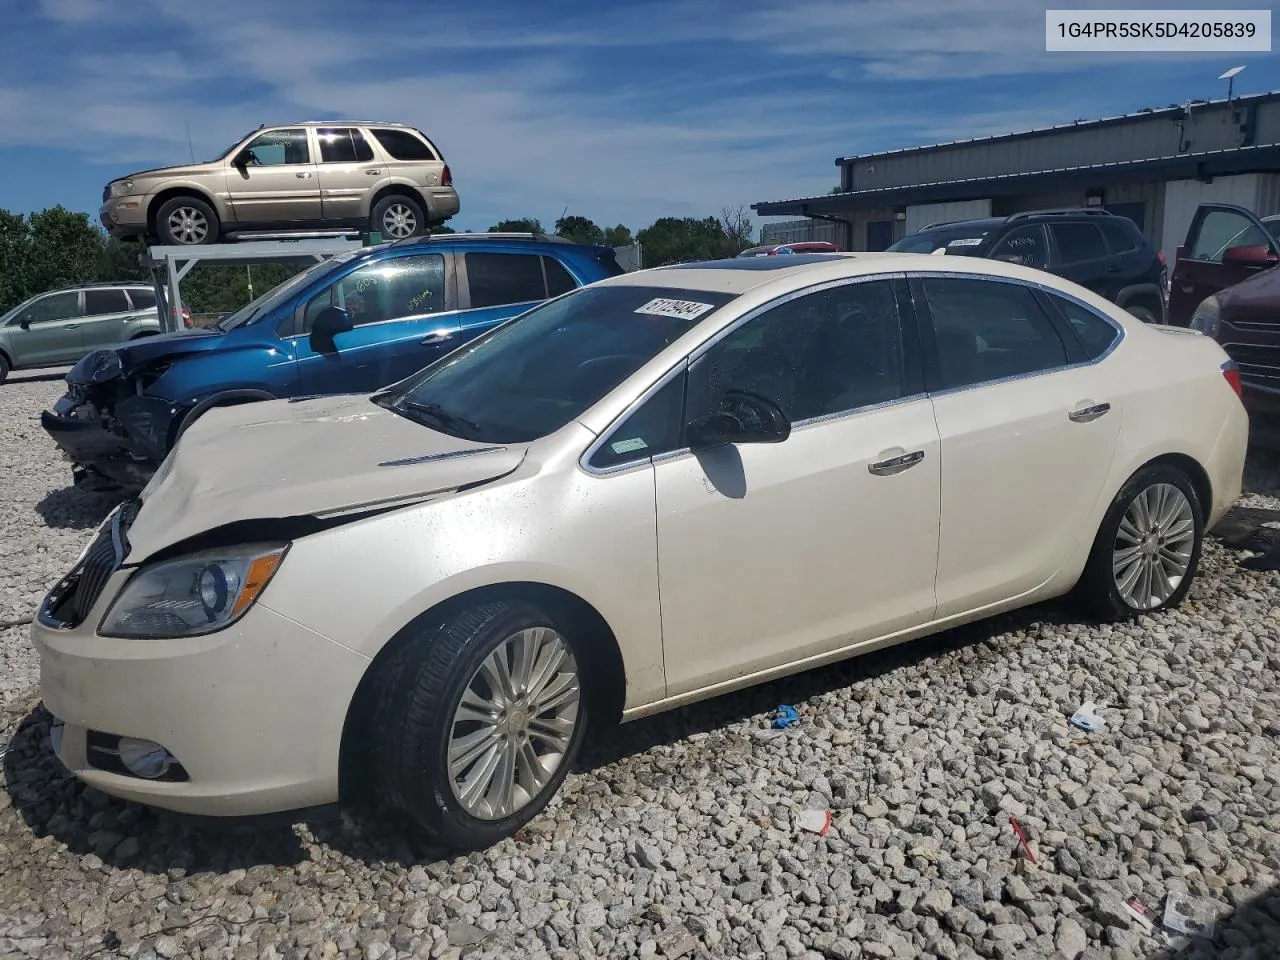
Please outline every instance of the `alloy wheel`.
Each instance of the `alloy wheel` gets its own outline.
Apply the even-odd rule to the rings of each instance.
[[[403,239],[414,235],[417,229],[417,218],[415,212],[409,207],[402,203],[395,203],[387,208],[382,219],[385,232],[396,239]]]
[[[208,235],[209,229],[209,223],[204,213],[194,207],[186,206],[180,206],[172,211],[167,218],[168,233],[181,244],[189,244],[193,245],[202,243]]]
[[[448,749],[448,778],[455,798],[468,814],[483,820],[496,820],[511,816],[535,800],[547,786],[569,751],[578,720],[582,692],[576,661],[568,644],[558,632],[548,627],[530,627],[511,635],[487,656],[465,686],[452,722]]]
[[[1160,483],[1147,487],[1136,496],[1121,519],[1112,553],[1112,569],[1117,590],[1125,603],[1136,611],[1154,609],[1169,599],[1181,584],[1191,565],[1195,541],[1195,524],[1192,505],[1182,490],[1172,484]]]

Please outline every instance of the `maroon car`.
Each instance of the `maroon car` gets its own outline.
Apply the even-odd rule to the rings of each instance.
[[[1199,205],[1189,228],[1185,243],[1178,248],[1170,285],[1167,322],[1179,326],[1189,326],[1197,307],[1210,295],[1246,280],[1280,262],[1280,215],[1260,218],[1246,208],[1237,205],[1212,203]]]

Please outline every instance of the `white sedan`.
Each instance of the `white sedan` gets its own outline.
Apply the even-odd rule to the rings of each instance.
[[[653,269],[606,280],[531,309],[403,382],[374,395],[260,403],[214,411],[193,425],[139,499],[112,513],[71,573],[48,594],[32,627],[59,758],[78,777],[107,793],[182,812],[225,817],[310,810],[375,794],[450,847],[482,847],[512,833],[547,804],[569,771],[586,727],[648,714],[1074,591],[1091,615],[1112,619],[1161,610],[1182,602],[1195,576],[1203,534],[1239,496],[1248,429],[1234,366],[1209,337],[1144,323],[1067,280],[1001,262],[900,253],[742,259]]]

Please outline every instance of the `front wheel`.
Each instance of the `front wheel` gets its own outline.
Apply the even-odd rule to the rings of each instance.
[[[509,836],[539,813],[559,790],[578,752],[587,723],[587,690],[575,639],[539,608],[526,602],[498,601],[476,605],[409,639],[385,664],[374,690],[375,704],[368,729],[374,786],[379,797],[408,816],[438,842],[452,849],[481,849]]]
[[[180,246],[213,244],[219,240],[220,226],[217,215],[210,205],[198,198],[187,196],[179,196],[166,201],[157,211],[155,219],[156,231],[162,244]]]
[[[1192,483],[1184,472],[1166,463],[1146,466],[1127,481],[1109,508],[1097,535],[1086,569],[1077,588],[1082,600],[1100,620],[1117,620],[1160,611],[1179,605],[1191,587],[1201,554],[1203,535],[1203,507]]]
[[[7,357],[2,353],[0,353],[0,383],[4,382],[8,376],[11,367]]]

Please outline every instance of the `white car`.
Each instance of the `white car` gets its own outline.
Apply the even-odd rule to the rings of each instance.
[[[214,411],[190,428],[139,499],[113,513],[66,579],[48,594],[32,627],[58,756],[75,775],[107,793],[182,812],[225,817],[295,811],[378,795],[449,847],[482,847],[512,833],[547,804],[567,774],[587,725],[627,720],[1074,591],[1095,616],[1121,618],[1178,605],[1193,582],[1204,532],[1240,493],[1248,427],[1234,367],[1212,339],[1181,329],[1149,326],[1065,279],[997,261],[891,253],[739,259],[646,270],[599,282],[534,308],[379,394],[259,403]]]

